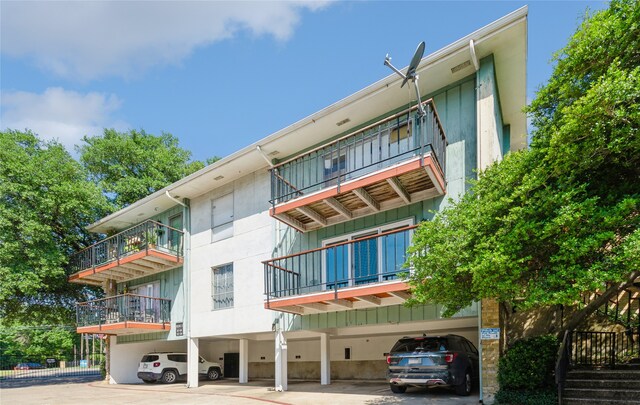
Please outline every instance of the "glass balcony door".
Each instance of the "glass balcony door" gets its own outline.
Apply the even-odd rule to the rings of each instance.
[[[395,279],[398,273],[402,272],[404,263],[406,259],[406,252],[411,240],[412,230],[384,235],[378,238],[376,235],[411,225],[414,222],[409,220],[380,227],[375,229],[344,236],[325,241],[323,245],[326,249],[324,253],[323,262],[325,289],[329,290],[346,287],[380,282]]]

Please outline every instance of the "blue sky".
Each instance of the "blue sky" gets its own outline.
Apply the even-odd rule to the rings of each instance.
[[[62,2],[0,1],[0,128],[31,129],[45,139],[56,138],[71,150],[84,134],[99,135],[104,127],[143,129],[149,133],[170,132],[179,138],[181,146],[193,152],[193,159],[227,155],[333,103],[392,73],[382,63],[387,52],[398,67],[407,65],[419,41],[425,40],[425,56],[528,3],[529,7],[528,98],[534,98],[535,90],[551,76],[551,54],[562,47],[577,27],[586,9],[597,10],[607,7],[607,2],[585,1],[510,1],[442,2],[432,1],[268,2],[162,1]]]

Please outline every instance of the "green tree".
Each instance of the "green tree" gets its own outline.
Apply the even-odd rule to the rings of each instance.
[[[583,293],[596,290],[606,291],[601,298],[583,309],[565,328],[572,328],[610,296],[640,276],[640,118],[640,1],[613,1],[608,9],[586,17],[565,48],[556,54],[554,71],[548,83],[540,89],[528,110],[536,127],[530,149],[510,154],[481,173],[470,192],[418,228],[410,252],[410,261],[416,270],[410,278],[414,291],[414,302],[436,301],[445,304],[449,315],[479,299],[495,298],[502,302],[516,303],[525,308],[539,305],[576,304]]]
[[[21,361],[31,359],[41,362],[44,358],[54,356],[60,358],[67,356],[70,357],[73,353],[74,343],[78,348],[79,342],[79,336],[76,332],[74,326],[55,325],[49,326],[24,324],[22,325],[15,325],[7,327],[0,325],[0,354],[7,358]]]
[[[83,144],[76,148],[80,155],[80,161],[90,175],[91,180],[100,186],[107,197],[114,205],[114,209],[119,209],[131,204],[204,167],[206,163],[199,161],[190,161],[192,153],[179,147],[177,138],[167,133],[157,136],[142,131],[132,130],[128,132],[118,132],[113,129],[105,129],[101,136],[83,137]],[[219,158],[215,157],[207,160],[206,165],[215,162]]]
[[[11,326],[13,321],[28,324],[70,324],[73,319],[73,306],[77,300],[83,300],[92,291],[79,285],[68,283],[66,266],[71,253],[85,247],[91,239],[84,227],[102,216],[106,207],[106,201],[97,187],[88,181],[82,168],[58,142],[42,142],[33,133],[8,130],[0,133],[0,317],[4,326]]]

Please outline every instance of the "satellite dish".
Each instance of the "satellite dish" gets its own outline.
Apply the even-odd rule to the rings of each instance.
[[[418,75],[416,74],[417,68],[423,56],[425,48],[425,43],[423,40],[418,46],[410,63],[405,74],[391,64],[391,57],[387,54],[385,58],[384,64],[390,68],[403,79],[401,86],[401,88],[410,80],[414,85],[418,102],[418,111],[420,116],[424,116],[426,113],[423,106],[422,106],[418,83]]]
[[[417,79],[416,74],[416,70],[421,60],[424,53],[425,46],[425,42],[423,40],[418,46],[410,63],[400,88],[402,88],[410,78],[412,81]]]

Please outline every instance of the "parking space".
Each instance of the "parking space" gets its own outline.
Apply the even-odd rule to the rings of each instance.
[[[247,384],[238,384],[237,381],[227,379],[213,382],[202,382],[200,388],[188,389],[182,384],[169,385],[165,384],[127,384],[109,385],[102,381],[77,380],[59,381],[55,384],[20,385],[2,384],[0,388],[0,402],[10,404],[85,404],[88,398],[103,399],[102,403],[117,404],[143,403],[151,401],[155,404],[194,404],[198,403],[251,404],[267,403],[276,404],[307,404],[311,405],[360,404],[407,404],[469,405],[478,403],[478,396],[475,391],[470,397],[459,397],[450,391],[442,389],[424,389],[410,388],[405,394],[392,394],[385,382],[357,381],[339,381],[323,386],[316,382],[300,381],[290,381],[288,392],[276,392],[273,388],[273,380],[260,380],[252,381]]]

